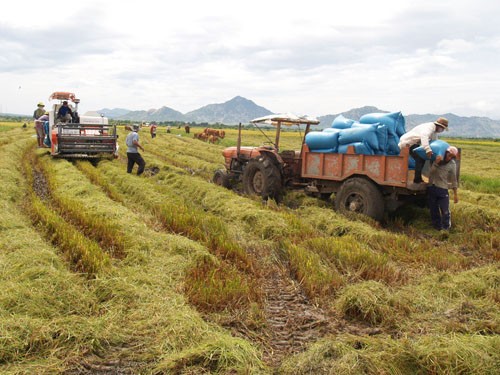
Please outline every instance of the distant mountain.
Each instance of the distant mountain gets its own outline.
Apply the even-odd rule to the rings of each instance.
[[[450,113],[439,115],[427,114],[423,115],[413,114],[405,116],[407,130],[411,129],[421,123],[434,121],[439,117],[446,117],[449,121],[449,131],[445,133],[445,136],[456,137],[461,137],[480,138],[489,137],[496,138],[500,137],[500,121],[495,121],[485,117],[463,117]]]
[[[103,109],[96,112],[118,120],[127,120],[139,122],[144,121],[148,122],[155,121],[176,121],[206,123],[212,124],[217,123],[228,125],[233,125],[240,122],[247,123],[252,119],[274,113],[252,101],[239,96],[237,96],[226,102],[218,104],[210,104],[185,114],[165,106],[159,109],[151,109],[147,111],[132,111],[120,108],[112,109]],[[450,122],[450,130],[445,136],[458,137],[483,138],[500,138],[500,121],[482,117],[463,117],[448,113],[439,115],[435,114],[411,114],[405,116],[406,129],[409,130],[420,123],[434,121],[441,116],[448,118]],[[378,112],[390,112],[373,106],[358,107],[345,112],[325,115],[318,118],[321,122],[318,128],[330,127],[334,118],[341,114],[350,119],[357,120],[364,114]]]
[[[435,114],[423,114],[425,115],[411,114],[405,116],[406,130],[410,130],[417,125],[427,122],[433,122],[439,117],[446,117],[449,121],[449,131],[443,135],[449,137],[487,138],[500,138],[500,121],[496,121],[485,117],[463,117],[450,113],[437,115]],[[368,113],[381,112],[386,113],[390,112],[371,106],[360,107],[349,111],[336,114],[323,116],[319,117],[320,123],[319,128],[323,128],[330,127],[332,122],[338,115],[342,115],[347,118],[352,119],[357,121],[362,116]]]
[[[387,111],[381,110],[376,107],[372,106],[364,106],[364,107],[352,109],[348,111],[336,114],[332,114],[318,117],[319,122],[320,120],[319,128],[325,128],[330,127],[333,121],[338,115],[342,115],[347,118],[357,121],[362,116],[369,113],[380,112],[389,112]]]
[[[97,112],[103,114],[107,117],[110,118],[117,118],[121,116],[123,116],[132,111],[129,111],[131,110],[121,108],[117,108],[111,109],[105,108],[103,109],[95,112]]]
[[[117,117],[117,119],[122,120],[127,120],[140,122],[143,121],[147,122],[156,121],[186,121],[184,115],[180,112],[165,106],[164,106],[159,109],[151,109],[147,111],[131,111],[121,116]]]
[[[215,123],[222,123],[228,125],[241,123],[247,123],[252,119],[272,114],[272,112],[265,108],[257,105],[252,101],[239,96],[237,96],[232,99],[222,104],[211,104],[185,114],[187,121]]]

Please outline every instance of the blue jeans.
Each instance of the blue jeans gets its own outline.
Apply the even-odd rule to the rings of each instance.
[[[449,196],[448,189],[445,189],[432,185],[427,188],[428,196],[428,201],[429,205],[432,224],[435,229],[438,230],[444,229],[445,230],[449,230],[451,226],[451,216],[449,208]]]

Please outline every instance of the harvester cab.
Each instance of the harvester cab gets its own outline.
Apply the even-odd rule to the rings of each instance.
[[[118,148],[116,126],[108,124],[108,120],[105,116],[96,114],[87,114],[80,116],[78,113],[78,105],[80,101],[74,93],[66,92],[55,92],[50,95],[49,100],[56,100],[49,114],[49,127],[51,155],[55,157],[70,158],[89,158],[96,159],[117,157],[118,153]],[[71,119],[58,116],[60,108],[64,105],[68,106]]]

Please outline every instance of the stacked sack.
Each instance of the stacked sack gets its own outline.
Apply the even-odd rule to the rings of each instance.
[[[422,146],[415,148],[414,152],[418,154],[422,159],[426,160],[435,161],[438,156],[443,160],[446,152],[450,146],[447,142],[440,140],[434,140],[429,143],[429,145],[432,151],[432,155],[430,158],[427,156],[425,148]]]
[[[400,151],[398,145],[399,141],[399,137],[405,133],[405,121],[401,112],[395,112],[391,113],[372,113],[362,116],[358,122],[346,118],[342,115],[337,116],[332,123],[331,128],[324,129],[322,132],[309,132],[306,136],[306,143],[311,151],[318,152],[341,153],[346,153],[349,146],[353,146],[357,154],[374,155],[398,155]]]

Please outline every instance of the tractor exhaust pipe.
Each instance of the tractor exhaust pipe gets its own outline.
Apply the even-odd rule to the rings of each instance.
[[[240,122],[238,127],[238,131],[237,146],[237,156],[239,159],[240,154],[241,144],[241,122]]]

